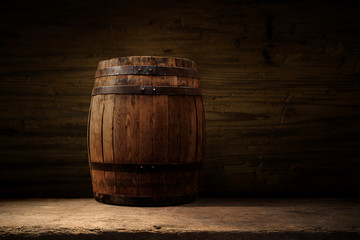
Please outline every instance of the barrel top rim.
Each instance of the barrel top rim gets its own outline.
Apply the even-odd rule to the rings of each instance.
[[[102,60],[99,61],[99,64],[105,62],[117,59],[125,58],[142,57],[159,58],[171,58],[183,60],[195,63],[193,60],[187,58],[171,56],[157,56],[141,55],[136,55],[132,56],[125,56],[108,59]]]

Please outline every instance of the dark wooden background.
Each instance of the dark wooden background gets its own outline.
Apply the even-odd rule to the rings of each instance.
[[[22,1],[2,1],[0,11],[0,83],[0,191],[1,197],[28,196],[76,197],[91,196],[91,182],[87,163],[86,124],[94,73],[100,60],[122,56],[141,55],[175,56],[193,59],[199,67],[204,94],[207,134],[206,156],[200,190],[203,196],[354,196],[360,185],[360,10],[355,1],[188,1],[177,0],[159,1],[112,1],[100,0],[78,1]]]

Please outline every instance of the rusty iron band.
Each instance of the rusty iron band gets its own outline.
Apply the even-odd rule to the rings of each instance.
[[[98,95],[111,94],[116,94],[121,95],[125,94],[146,95],[182,95],[197,96],[201,96],[202,92],[200,88],[184,87],[162,86],[104,86],[98,87],[93,89],[92,96]]]
[[[197,70],[189,68],[175,67],[161,67],[153,65],[143,66],[140,65],[136,66],[120,66],[98,69],[95,74],[95,78],[103,77],[107,76],[128,75],[151,75],[172,76],[176,76],[187,77],[198,78],[198,74]]]
[[[91,169],[96,170],[110,171],[121,172],[145,172],[168,171],[193,171],[200,170],[203,164],[199,163],[164,163],[142,164],[136,164],[114,163],[92,162],[88,162]]]

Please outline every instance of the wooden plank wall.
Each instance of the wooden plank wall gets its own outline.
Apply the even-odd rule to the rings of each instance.
[[[87,117],[94,74],[98,61],[120,56],[143,55],[177,56],[192,59],[198,64],[204,96],[207,141],[205,161],[201,184],[201,193],[206,196],[338,196],[353,195],[360,183],[360,9],[350,1],[212,1],[179,0],[161,1],[114,1],[100,0],[78,1],[15,0],[2,2],[0,18],[1,35],[0,42],[0,142],[0,196],[54,196],[75,197],[92,195],[87,163],[86,134]]]

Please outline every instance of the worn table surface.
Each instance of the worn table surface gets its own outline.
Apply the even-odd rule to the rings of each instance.
[[[280,234],[291,233],[291,237],[284,235],[284,239],[296,239],[296,233],[305,234],[323,234],[344,233],[343,239],[355,239],[360,236],[360,199],[200,199],[191,204],[169,207],[132,207],[108,205],[99,203],[92,199],[1,199],[0,204],[0,238],[30,237],[45,238],[50,235],[57,237],[73,235],[78,237],[97,236],[107,233],[115,234],[132,234],[135,240],[138,232],[139,240],[148,237],[140,234],[152,234],[154,240],[158,236],[166,236],[171,233],[179,239],[186,239],[187,234],[210,233],[213,238],[231,239],[235,236],[239,240],[242,233],[247,234],[247,238],[251,239],[250,235],[259,234],[263,236],[270,235],[275,233]],[[225,237],[218,234],[222,233],[228,233]]]

